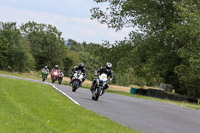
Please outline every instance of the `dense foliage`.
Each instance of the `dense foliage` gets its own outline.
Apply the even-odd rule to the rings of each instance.
[[[92,15],[92,19],[97,19],[101,23],[106,23],[110,27],[119,30],[126,26],[134,29],[129,35],[129,42],[132,43],[133,48],[130,52],[131,56],[125,60],[130,63],[135,75],[144,79],[144,83],[148,85],[154,85],[162,82],[174,85],[177,93],[186,94],[189,96],[200,97],[200,62],[199,53],[200,45],[199,41],[200,35],[199,33],[200,29],[200,2],[197,0],[148,0],[144,1],[138,0],[93,0],[100,3],[108,2],[108,6],[105,11],[97,7],[91,9]]]
[[[74,62],[78,63],[77,58],[71,58],[73,51],[70,51],[65,44],[60,32],[54,27],[50,25],[40,24],[33,22],[29,22],[23,25],[18,28],[15,23],[4,23],[0,22],[0,46],[1,50],[0,55],[0,69],[9,71],[28,72],[31,70],[40,70],[46,65],[51,69],[57,63],[61,69],[67,70],[71,69]],[[67,75],[68,71],[65,71],[66,76]]]
[[[25,38],[21,34],[19,29],[17,29],[16,24],[17,23],[0,23],[0,62],[0,69],[11,71],[17,71],[21,72],[28,71],[31,69],[33,64],[34,64],[34,60],[32,56],[29,52],[29,44]]]

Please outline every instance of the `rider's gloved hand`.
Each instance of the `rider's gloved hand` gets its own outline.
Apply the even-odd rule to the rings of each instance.
[[[110,81],[112,81],[112,78],[110,78]]]
[[[97,72],[95,71],[94,75],[97,76]]]

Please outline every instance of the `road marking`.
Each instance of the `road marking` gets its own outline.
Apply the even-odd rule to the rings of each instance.
[[[55,89],[67,97],[73,102],[76,104],[82,106],[80,104],[68,95],[67,94],[56,87],[54,87],[56,86],[51,83],[47,82],[42,82],[45,84],[50,85]],[[13,78],[12,77],[19,79],[21,79],[30,81],[34,81],[38,83],[40,83],[38,81],[40,80],[37,80],[26,78],[19,77],[7,75],[1,74],[0,75],[1,76]]]
[[[56,86],[51,83],[45,82],[46,83],[50,85],[55,89],[67,97],[73,102],[76,104],[82,106],[80,104],[68,95],[67,94],[56,87],[54,87]]]

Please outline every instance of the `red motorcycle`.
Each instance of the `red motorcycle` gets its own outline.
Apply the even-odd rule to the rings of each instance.
[[[63,76],[60,71],[61,70],[56,70],[54,69],[51,74],[52,83],[54,83],[57,79],[58,81],[58,82],[60,85],[63,79]]]

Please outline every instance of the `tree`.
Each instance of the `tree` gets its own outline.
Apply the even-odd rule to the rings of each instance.
[[[94,56],[87,52],[80,52],[79,54],[80,62],[83,62],[87,72],[87,79],[92,80],[95,78],[94,74],[95,70],[99,69],[102,63],[100,62],[99,57]]]
[[[182,23],[175,24],[173,25],[173,29],[169,31],[169,36],[173,35],[173,37],[176,43],[183,46],[177,51],[177,52],[179,56],[182,60],[182,64],[176,66],[176,70],[175,72],[177,73],[181,83],[181,88],[180,93],[188,92],[187,93],[187,95],[191,97],[200,97],[200,72],[199,74],[200,68],[200,60],[199,56],[200,44],[200,23],[199,25],[200,18],[200,14],[199,16],[200,8],[199,10],[200,4],[198,1],[191,1],[193,0],[188,1],[184,0],[177,4],[177,8],[182,12],[179,15],[183,21],[182,22]]]
[[[95,8],[91,9],[92,15],[92,19],[98,19],[100,23],[106,23],[110,27],[119,30],[125,27],[131,27],[134,29],[136,26],[140,31],[133,30],[129,35],[130,42],[134,43],[133,44],[134,48],[131,52],[132,59],[131,64],[137,77],[145,77],[147,84],[153,84],[150,82],[162,82],[169,83],[173,85],[178,92],[186,94],[188,92],[181,91],[184,85],[189,81],[195,84],[200,84],[196,81],[199,81],[199,76],[200,75],[196,74],[198,69],[197,65],[199,60],[198,58],[199,40],[199,23],[199,10],[200,5],[199,1],[195,0],[158,0],[145,1],[137,0],[94,0],[98,3],[107,2],[109,3],[109,7],[104,11],[99,8]],[[191,77],[191,79],[183,79],[187,76]],[[155,78],[158,81],[154,81]],[[196,50],[190,49],[192,48]],[[195,83],[191,81],[195,81]]]
[[[64,67],[63,61],[65,58],[65,54],[67,47],[64,42],[64,40],[61,36],[62,33],[57,30],[56,27],[51,26],[53,25],[38,24],[34,22],[29,22],[21,26],[21,31],[26,39],[30,42],[31,52],[35,59],[36,63],[36,70],[40,70],[46,65],[50,67],[54,67],[57,63],[62,70]]]
[[[26,72],[33,68],[32,66],[34,65],[34,60],[32,60],[32,56],[30,54],[28,50],[29,49],[29,45],[26,41],[22,36],[19,29],[17,29],[16,24],[17,23],[2,23],[1,21],[0,26],[0,47],[2,48],[0,54],[1,61],[0,68],[4,70],[15,71],[22,72]]]
[[[6,70],[4,69],[8,68],[8,44],[7,39],[2,36],[2,31],[0,31],[1,36],[0,39],[0,61],[1,59],[0,65],[0,69],[2,70]]]
[[[68,49],[67,49],[65,53],[65,58],[63,62],[64,66],[64,72],[66,73],[63,73],[67,76],[71,76],[70,73],[70,71],[75,67],[73,66],[77,66],[80,62],[80,58],[78,53],[72,50]]]
[[[72,44],[70,48],[72,50],[77,52],[81,52],[84,51],[84,46],[81,46],[83,45],[79,43],[74,40],[70,39],[68,39],[68,43],[69,42]]]

